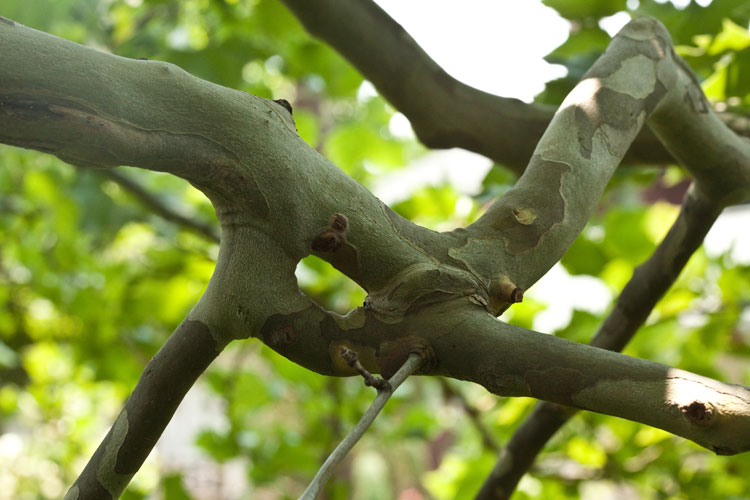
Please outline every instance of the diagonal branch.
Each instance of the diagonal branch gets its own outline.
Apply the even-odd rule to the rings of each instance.
[[[614,38],[606,51],[564,101],[538,145],[526,170],[514,187],[498,199],[479,220],[467,228],[467,245],[450,253],[484,279],[485,291],[493,313],[502,312],[562,256],[588,221],[606,185],[638,132],[647,123],[696,179],[696,188],[720,207],[750,199],[750,144],[727,128],[709,106],[697,80],[687,65],[674,52],[669,35],[658,21],[642,18],[630,22]]]
[[[155,213],[164,219],[192,230],[217,243],[220,243],[220,236],[214,226],[210,224],[197,221],[178,212],[168,206],[163,200],[151,193],[136,181],[123,173],[112,169],[97,169],[97,174],[114,182],[132,194]]]
[[[185,395],[198,377],[223,349],[216,341],[207,327],[202,322],[185,320],[173,333],[146,367],[139,381],[116,421],[74,484],[65,496],[65,500],[90,499],[113,500],[119,498],[132,477],[138,470],[150,452]]]
[[[378,387],[378,392],[376,398],[360,420],[351,431],[334,450],[326,460],[317,473],[306,490],[301,495],[300,500],[314,500],[333,473],[336,467],[365,433],[388,401],[395,390],[412,374],[421,367],[424,361],[420,355],[415,353],[410,355],[399,370],[383,385]],[[368,382],[367,385],[374,385]]]
[[[645,321],[657,302],[676,280],[692,254],[698,249],[720,211],[718,206],[692,189],[686,197],[679,215],[668,233],[648,260],[638,267],[620,295],[615,306],[591,342],[592,346],[619,352]],[[477,496],[478,500],[500,500],[510,498],[519,480],[528,471],[539,452],[552,437],[575,413],[574,409],[546,402],[540,402],[516,431],[506,446],[501,452],[498,460]]]
[[[324,0],[312,3],[304,0],[282,0],[311,34],[320,38],[339,52],[363,74],[394,107],[407,116],[420,140],[430,148],[461,147],[484,155],[520,173],[524,170],[538,141],[553,118],[554,108],[530,104],[489,94],[466,85],[450,76],[430,57],[401,26],[371,0]],[[656,164],[673,163],[673,158],[650,131],[644,128],[633,143],[623,161],[632,164]],[[749,130],[737,122],[736,132],[747,135]]]

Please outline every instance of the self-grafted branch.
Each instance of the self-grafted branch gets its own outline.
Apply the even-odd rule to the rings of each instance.
[[[694,190],[690,190],[685,198],[681,211],[666,236],[648,260],[638,267],[620,295],[615,306],[591,342],[593,346],[619,352],[643,324],[658,301],[676,280],[692,254],[698,249],[720,211],[717,204],[709,200]],[[510,498],[520,479],[529,469],[544,446],[552,437],[575,413],[575,409],[546,402],[539,402],[532,412],[518,428],[500,454],[495,466],[477,495],[477,500],[500,500]]]
[[[122,164],[167,171],[187,179],[211,198],[223,229],[217,265],[205,294],[187,317],[191,324],[203,324],[218,346],[253,335],[293,361],[323,374],[350,375],[357,373],[336,355],[342,346],[357,352],[364,368],[388,378],[416,351],[425,357],[422,373],[445,375],[482,384],[495,394],[529,396],[651,424],[728,454],[750,449],[750,395],[747,390],[656,364],[505,325],[492,316],[514,301],[560,257],[586,222],[605,185],[651,111],[660,106],[684,107],[684,94],[696,85],[680,75],[666,33],[648,20],[629,25],[557,113],[519,184],[469,228],[440,235],[402,219],[302,141],[286,106],[199,80],[166,63],[135,61],[100,53],[1,19],[0,28],[0,141],[50,152],[71,163],[104,167]],[[367,303],[343,317],[323,310],[299,291],[294,273],[298,260],[311,253],[325,259],[369,291]],[[731,141],[711,147],[732,149],[710,167],[731,179],[731,202],[742,198],[747,186],[744,163],[737,163],[745,147],[716,132],[708,139]],[[123,423],[117,424],[101,456],[129,456],[132,441],[122,439]],[[711,124],[709,115],[689,132],[697,141]],[[707,194],[716,191],[709,175],[696,175]],[[111,462],[96,457],[87,477]],[[117,488],[126,478],[114,475]]]

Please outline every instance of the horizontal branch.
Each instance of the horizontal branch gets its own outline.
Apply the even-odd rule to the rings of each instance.
[[[252,227],[273,236],[284,255],[294,261],[289,272],[293,274],[295,262],[312,252],[329,261],[369,291],[388,284],[397,270],[431,259],[423,247],[447,247],[447,243],[438,243],[439,235],[404,220],[299,138],[290,111],[278,103],[201,80],[166,62],[126,59],[101,52],[8,21],[0,23],[0,131],[0,142],[50,153],[72,164],[99,168],[126,165],[171,173],[187,180],[210,197],[222,227]],[[349,221],[346,236],[335,249],[320,244],[333,214],[341,214]]]
[[[414,307],[406,317],[392,324],[380,322],[379,313],[360,308],[338,319],[314,307],[286,316],[277,315],[262,338],[268,345],[301,365],[327,374],[354,375],[355,371],[330,361],[332,352],[344,346],[357,352],[364,366],[371,371],[382,371],[390,365],[401,363],[414,348],[426,350],[432,360],[420,371],[425,375],[439,375],[478,383],[493,393],[502,396],[527,396],[558,404],[615,416],[657,427],[691,440],[720,454],[732,454],[750,450],[750,391],[744,387],[728,384],[656,363],[508,325],[496,319],[469,296],[435,300],[435,295]],[[412,332],[407,338],[402,332]]]
[[[475,314],[457,305],[454,311],[443,311],[443,318],[452,313],[454,327],[450,332],[431,339],[430,345],[439,361],[438,373],[459,379],[477,382],[493,393],[502,396],[528,396],[558,404],[615,416],[657,427],[695,442],[720,454],[734,454],[750,450],[750,391],[746,387],[723,383],[685,371],[618,353],[580,344],[505,324],[486,314]]]

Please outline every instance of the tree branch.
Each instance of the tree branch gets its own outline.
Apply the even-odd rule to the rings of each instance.
[[[410,239],[431,247],[447,247],[438,234],[404,220],[310,147],[297,134],[290,111],[278,103],[203,81],[168,63],[127,59],[107,54],[8,21],[0,23],[0,41],[7,50],[0,51],[0,142],[50,153],[71,164],[101,168],[123,165],[170,172],[191,182],[211,199],[222,227],[251,226],[270,235],[283,247],[282,252],[296,261],[313,252],[334,265],[369,291],[383,286],[395,276],[393,271],[431,260]],[[339,249],[313,248],[313,243],[327,226],[333,213],[348,217],[349,232]],[[300,182],[301,168],[310,182]]]
[[[651,111],[657,109],[654,125],[698,178],[697,191],[720,204],[741,200],[748,193],[747,147],[702,108],[696,85],[674,56],[663,28],[649,20],[636,20],[625,29],[557,113],[519,184],[469,228],[441,234],[415,225],[398,216],[302,141],[285,106],[197,79],[171,65],[153,61],[134,61],[102,53],[2,20],[0,26],[0,141],[49,152],[73,164],[105,167],[124,164],[171,172],[190,181],[211,199],[223,229],[217,267],[204,295],[187,318],[220,347],[234,339],[256,336],[294,362],[325,374],[350,375],[356,372],[335,354],[342,345],[358,353],[364,369],[389,377],[415,349],[430,355],[422,371],[477,382],[499,395],[532,397],[646,423],[685,437],[724,454],[750,449],[750,394],[748,390],[645,361],[505,325],[491,315],[514,300],[558,259],[583,227],[607,181]],[[326,312],[300,293],[294,273],[298,260],[314,252],[368,290],[367,303],[344,317]],[[152,411],[149,399],[133,397],[84,476],[90,478],[75,488],[94,488],[103,473],[109,488],[120,489],[137,467],[135,458],[116,451],[129,442],[131,414]],[[676,120],[692,145],[661,128]],[[689,156],[705,161],[708,153],[690,150],[702,147],[715,156],[707,166],[697,165]],[[204,365],[210,361],[206,353],[194,353]],[[141,381],[146,388],[151,375],[148,369]]]
[[[733,454],[750,450],[750,391],[746,387],[728,384],[652,362],[573,342],[505,324],[487,314],[479,314],[476,306],[472,310],[457,303],[452,307],[445,304],[441,308],[441,320],[451,317],[452,331],[431,339],[431,346],[439,363],[435,371],[443,375],[479,383],[493,393],[502,396],[525,396],[615,416],[657,427],[691,440],[720,454]]]
[[[466,229],[467,244],[449,254],[460,260],[485,280],[483,291],[493,313],[498,314],[515,301],[517,296],[535,282],[564,254],[587,222],[612,174],[638,132],[653,113],[650,125],[670,150],[696,178],[696,189],[702,191],[720,207],[750,199],[750,143],[731,132],[710,108],[693,73],[674,52],[669,35],[658,21],[642,18],[630,22],[615,37],[606,51],[564,101],[538,145],[528,167],[515,186],[496,201],[480,219]]]
[[[703,197],[693,189],[687,194],[680,212],[668,233],[648,260],[638,267],[620,295],[614,308],[591,341],[592,346],[619,352],[629,341],[644,322],[658,301],[676,280],[692,254],[698,249],[720,211],[717,204]],[[574,409],[547,402],[539,402],[531,413],[514,433],[478,494],[476,500],[496,500],[509,499],[521,478],[529,469],[544,446],[561,427],[576,413]]]

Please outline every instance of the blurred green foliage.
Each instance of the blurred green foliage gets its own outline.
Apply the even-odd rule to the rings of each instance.
[[[98,444],[149,359],[199,298],[212,272],[217,244],[155,215],[123,187],[91,170],[72,167],[46,155],[0,146],[0,500],[60,498]],[[392,135],[389,125],[395,111],[363,83],[362,77],[335,52],[308,35],[277,0],[3,0],[0,14],[37,29],[124,56],[167,60],[204,79],[266,97],[289,99],[302,137],[355,179],[370,187],[379,175],[396,172],[425,151],[416,142]],[[208,424],[182,439],[192,442],[191,462],[171,463],[168,450],[157,449],[122,498],[140,500],[156,490],[167,500],[228,497],[239,482],[256,498],[296,498],[327,454],[356,421],[374,395],[357,380],[326,379],[294,365],[256,342],[233,344],[200,381],[200,391],[219,403]],[[494,453],[485,447],[476,426],[483,425],[502,445],[533,407],[532,399],[499,399],[473,385],[419,378],[407,381],[325,491],[328,499],[471,499],[495,461]],[[521,482],[516,499],[600,498],[611,492],[647,499],[746,498],[750,456],[716,457],[692,444],[647,426],[586,413],[573,420],[550,444],[532,473]],[[572,24],[569,39],[547,56],[547,61],[567,67],[568,76],[549,83],[537,101],[558,104],[606,47],[610,37],[598,24],[603,17],[621,13],[655,15],[667,25],[681,54],[701,78],[710,98],[734,109],[747,108],[750,91],[750,4],[742,0],[716,0],[707,8],[693,2],[683,9],[664,2],[545,0]],[[726,255],[712,258],[700,251],[625,352],[732,382],[750,384],[750,268]],[[619,170],[593,219],[561,262],[569,274],[596,278],[616,294],[656,245],[677,213],[674,204],[644,202],[643,190],[680,184],[684,176],[676,170]],[[441,230],[467,224],[516,180],[498,165],[488,172],[480,192],[471,200],[448,184],[419,187],[393,209],[416,222]],[[325,307],[341,312],[362,304],[365,292],[326,263],[311,256],[300,263],[297,275],[302,289]],[[215,220],[209,202],[187,183],[168,175],[121,169],[176,211],[203,222]],[[586,343],[603,319],[603,312],[576,310],[553,334]],[[530,328],[548,305],[532,292],[507,314],[509,321]],[[480,411],[476,422],[463,409],[461,398]]]

